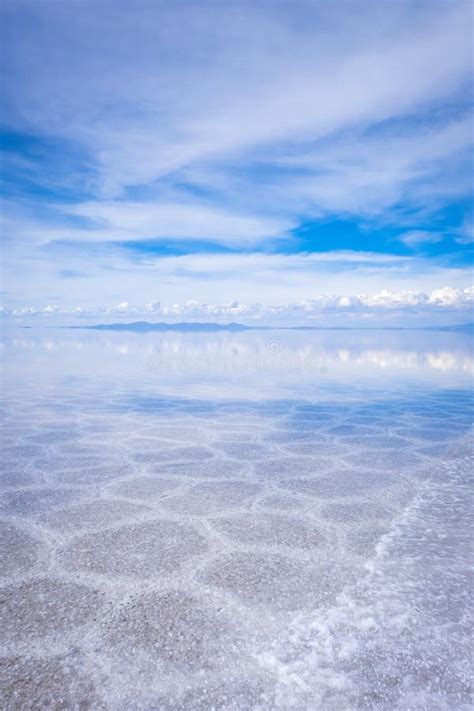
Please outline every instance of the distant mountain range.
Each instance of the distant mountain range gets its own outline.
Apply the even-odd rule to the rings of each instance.
[[[187,331],[192,332],[215,331],[240,331],[251,330],[252,327],[236,323],[221,324],[210,322],[189,322],[167,323],[163,322],[153,323],[143,321],[128,323],[119,323],[101,324],[82,326],[71,326],[71,328],[91,329],[96,330],[131,331],[139,332],[158,331]]]
[[[474,333],[474,323],[446,326],[424,327],[370,327],[338,326],[334,327],[324,326],[266,326],[262,325],[250,326],[233,322],[225,324],[221,324],[213,322],[182,322],[174,323],[137,321],[130,323],[107,323],[91,325],[74,325],[66,328],[117,331],[149,332],[154,331],[201,332],[218,332],[225,331],[236,332],[254,330],[299,330],[303,331],[324,330],[389,330],[394,331],[407,330],[450,331]]]
[[[453,331],[474,332],[474,323],[469,323],[465,324],[454,325],[450,326],[438,327],[434,330]]]

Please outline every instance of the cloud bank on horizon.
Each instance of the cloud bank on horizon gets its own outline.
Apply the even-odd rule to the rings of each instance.
[[[374,316],[383,314],[391,317],[416,313],[421,309],[426,313],[434,314],[458,312],[470,313],[474,306],[474,286],[463,290],[446,287],[428,293],[407,291],[396,293],[385,289],[375,295],[361,294],[356,296],[322,295],[312,299],[284,305],[241,304],[238,300],[220,304],[208,304],[191,301],[181,304],[168,305],[157,302],[136,306],[125,301],[103,309],[88,310],[81,307],[65,309],[50,304],[43,308],[25,307],[7,312],[10,317],[77,317],[89,321],[94,316],[102,316],[107,324],[115,320],[123,321],[132,318],[148,318],[155,322],[158,317],[167,320],[185,319],[192,321],[203,319],[219,322],[245,319],[247,323],[267,323],[271,325],[315,325],[315,319],[324,325],[348,325],[347,318],[361,317],[369,326]]]
[[[393,324],[410,318],[425,323],[461,322],[472,307],[473,180],[472,57],[473,4],[459,0],[420,0],[248,3],[115,1],[58,3],[53,0],[4,0],[1,7],[5,70],[2,115],[2,209],[4,314],[17,318],[82,318],[101,315],[273,320],[343,322],[344,318],[377,319]]]

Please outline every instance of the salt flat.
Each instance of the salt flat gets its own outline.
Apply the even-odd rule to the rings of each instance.
[[[2,677],[4,708],[205,709],[469,709],[470,700],[468,658],[470,605],[467,575],[472,459],[471,345],[467,337],[441,333],[401,336],[397,351],[392,337],[375,332],[369,345],[344,334],[278,334],[279,349],[269,348],[264,334],[133,334],[124,352],[124,334],[64,333],[45,339],[41,333],[6,338],[2,475],[0,488]],[[180,356],[190,351],[200,358],[200,348],[214,355],[213,367],[182,367]],[[232,360],[237,344],[241,361]]]

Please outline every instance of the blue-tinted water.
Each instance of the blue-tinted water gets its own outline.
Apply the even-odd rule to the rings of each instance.
[[[2,556],[1,630],[2,682],[6,708],[205,709],[469,709],[469,582],[472,445],[471,439],[473,351],[469,335],[438,332],[264,332],[204,334],[138,334],[40,329],[7,331],[4,338],[2,467],[0,517]]]

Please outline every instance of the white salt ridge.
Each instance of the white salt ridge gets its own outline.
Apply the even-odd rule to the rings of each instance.
[[[339,711],[358,709],[416,709],[458,711],[472,709],[470,632],[472,628],[471,581],[466,571],[466,565],[472,553],[471,523],[472,507],[472,472],[474,468],[471,438],[459,444],[460,452],[450,452],[450,459],[440,463],[436,476],[432,478],[377,545],[375,557],[366,563],[367,576],[342,592],[335,605],[326,610],[299,614],[282,637],[260,655],[260,662],[278,676],[273,703],[273,708],[320,709]]]

